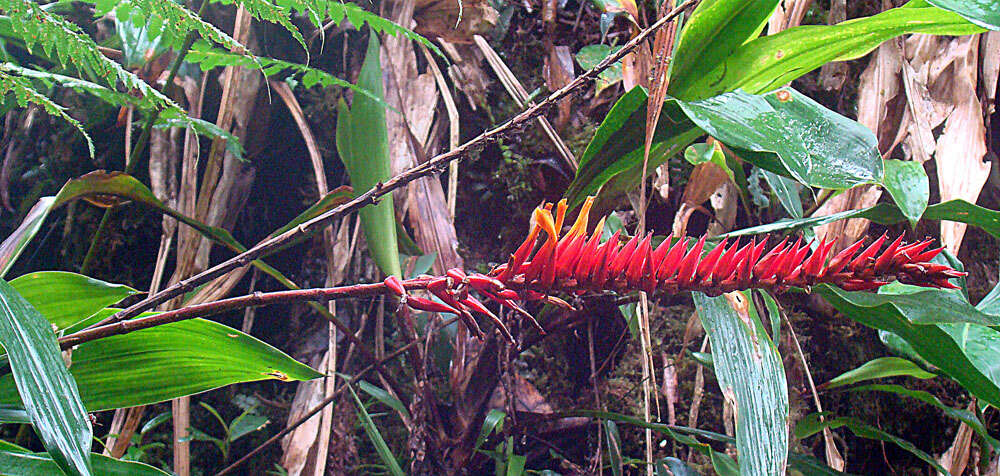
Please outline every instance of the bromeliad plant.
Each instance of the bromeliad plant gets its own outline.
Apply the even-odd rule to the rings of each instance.
[[[932,261],[944,248],[930,249],[931,239],[905,244],[901,235],[883,249],[888,237],[884,234],[862,250],[863,239],[833,255],[833,242],[803,243],[800,237],[792,244],[787,237],[769,249],[766,238],[745,243],[721,241],[705,253],[707,237],[703,236],[690,247],[688,241],[665,239],[654,249],[652,232],[622,242],[620,230],[602,243],[604,219],[600,220],[591,234],[586,231],[593,198],[589,196],[573,226],[564,235],[561,231],[567,208],[566,201],[559,201],[554,217],[551,202],[535,208],[528,236],[506,263],[485,274],[467,274],[455,268],[442,277],[420,277],[404,281],[390,275],[384,282],[387,289],[402,298],[402,303],[418,310],[451,313],[461,317],[472,332],[481,338],[483,334],[471,313],[476,312],[489,317],[506,338],[513,340],[503,321],[467,292],[475,289],[493,301],[531,318],[515,301],[546,301],[568,307],[567,303],[551,295],[559,293],[617,292],[674,293],[696,291],[712,296],[734,291],[755,288],[781,292],[793,287],[805,288],[825,282],[849,291],[876,289],[894,280],[906,284],[932,288],[959,289],[949,279],[964,277],[966,273]],[[441,302],[408,295],[407,289],[426,289]],[[540,246],[536,243],[542,230],[547,236]]]

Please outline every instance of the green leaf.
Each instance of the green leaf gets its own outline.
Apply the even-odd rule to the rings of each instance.
[[[618,174],[634,169],[635,180],[623,180],[627,184],[637,183],[641,169],[646,125],[647,93],[642,87],[635,87],[616,102],[598,128],[579,161],[579,168],[566,193],[571,208],[580,205],[588,195],[596,195],[606,183]],[[664,105],[653,139],[648,167],[650,173],[671,156],[683,150],[689,143],[702,134],[672,100]]]
[[[613,47],[603,44],[586,45],[578,51],[575,57],[580,66],[585,70],[589,70],[595,67],[605,58],[609,55],[618,50],[620,46]],[[600,73],[595,81],[595,90],[597,94],[608,87],[622,81],[622,65],[620,61],[614,63],[608,68]]]
[[[802,218],[804,213],[802,204],[797,185],[795,181],[767,170],[761,169],[763,176],[783,207],[789,214],[793,218]]]
[[[342,101],[339,109],[336,134],[337,149],[355,189],[362,193],[389,179],[392,175],[384,106],[364,96],[356,96],[349,112]],[[388,194],[380,198],[378,204],[365,206],[359,212],[368,247],[380,269],[387,275],[401,276],[392,195]],[[380,96],[383,90],[381,68],[379,60],[379,43],[376,35],[370,35],[367,53],[358,78],[357,85]]]
[[[815,421],[819,418],[817,414],[811,414],[801,420],[810,423],[809,428],[817,432],[825,428],[836,429],[844,426],[859,437],[891,443],[912,454],[944,474],[951,474],[940,465],[932,456],[921,450],[908,441],[867,424],[858,419],[849,417],[829,418],[822,422]],[[796,426],[796,437],[803,438],[816,433],[800,434],[798,426]],[[811,417],[814,421],[809,421]]]
[[[405,476],[398,462],[386,443],[379,430],[351,385],[347,385],[357,406],[357,413],[363,427],[367,435],[375,447],[379,457],[393,476]]]
[[[784,471],[788,450],[788,438],[786,424],[788,417],[788,404],[787,385],[780,355],[762,325],[748,293],[733,293],[729,295],[710,298],[702,293],[694,292],[694,301],[703,325],[710,340],[716,375],[723,393],[737,409],[736,442],[741,475],[764,475],[779,474]]]
[[[1000,3],[996,0],[927,0],[927,2],[942,9],[957,13],[967,20],[985,28],[996,30],[1000,30]]]
[[[20,107],[25,107],[31,104],[39,106],[48,114],[59,118],[67,122],[82,134],[88,146],[90,157],[94,157],[94,146],[91,138],[81,123],[67,113],[65,108],[57,104],[46,96],[35,89],[29,81],[22,77],[13,75],[4,69],[0,69],[0,99],[4,98],[11,92]]]
[[[63,329],[94,314],[102,309],[139,292],[127,286],[109,283],[75,273],[56,271],[43,271],[20,276],[9,283],[43,316],[58,329]]]
[[[622,464],[621,441],[617,426],[613,420],[604,420],[602,425],[604,429],[608,448],[608,453],[611,471],[613,476],[622,476]]]
[[[4,403],[22,402],[44,446],[60,469],[68,474],[81,475],[92,474],[90,455],[92,429],[73,378],[67,370],[49,323],[7,282],[0,278],[0,342],[6,350],[12,374],[7,375],[13,382],[7,381],[2,390],[12,393],[12,399]]]
[[[376,386],[366,381],[363,380],[358,382],[358,387],[370,396],[376,399],[376,400],[394,410],[408,420],[410,417],[409,413],[405,406],[400,400],[384,389]]]
[[[953,335],[965,336],[965,344],[976,342],[975,349],[980,351],[982,345],[989,343],[995,336],[985,337],[983,330],[997,333],[986,327],[968,324],[950,324],[928,325],[940,320],[926,314],[922,319],[929,324],[916,324],[895,304],[895,300],[905,296],[894,296],[876,295],[859,292],[849,292],[824,284],[814,287],[813,291],[820,295],[846,316],[869,327],[891,332],[909,344],[918,355],[950,377],[979,398],[995,406],[1000,405],[1000,389],[995,378],[991,380],[978,366],[988,365],[985,361],[976,366]],[[924,308],[939,309],[952,314],[951,319],[962,313],[955,309],[949,309],[932,300],[923,304]],[[984,335],[982,339],[972,337]],[[983,356],[989,355],[984,351]]]
[[[690,84],[699,82],[709,72],[718,66],[744,43],[757,37],[760,33],[778,4],[779,0],[712,0],[701,2],[684,25],[680,35],[671,66],[668,94],[683,99],[697,99],[674,93],[687,89]]]
[[[883,184],[905,217],[909,220],[911,227],[915,227],[917,222],[925,212],[929,199],[929,181],[922,164],[914,161],[886,160]]]
[[[792,178],[806,185],[832,189],[846,189],[860,184],[881,181],[883,173],[883,166],[874,135],[869,129],[826,108],[791,88],[786,87],[774,92],[759,96],[737,91],[698,101],[677,101],[689,118],[699,127],[731,148],[739,156],[766,170]]]
[[[17,228],[0,243],[0,278],[4,277],[19,256],[38,232],[45,219],[53,207],[56,197],[41,197],[30,210]]]
[[[825,386],[829,389],[874,379],[905,375],[921,379],[935,378],[935,374],[925,371],[912,361],[897,357],[881,357],[867,362],[830,380]]]
[[[79,387],[84,404],[89,412],[151,404],[236,383],[273,379],[285,381],[307,380],[323,376],[271,346],[237,330],[212,321],[193,319],[101,339],[82,344],[72,353],[73,363],[70,370]],[[15,403],[16,395],[0,384],[0,403]],[[111,308],[106,315],[117,311]]]
[[[164,109],[181,109],[178,105],[134,74],[122,68],[120,64],[103,55],[94,41],[81,28],[69,21],[48,11],[35,2],[27,0],[0,0],[0,11],[10,16],[12,20],[10,24],[16,34],[24,40],[26,48],[32,54],[40,43],[45,54],[65,66],[71,66],[78,70],[92,73],[93,77],[98,78],[108,87],[115,88],[120,84],[124,90],[133,91],[142,96],[149,98]]]
[[[850,20],[834,25],[803,25],[746,42],[720,64],[693,81],[671,87],[671,96],[689,99],[702,99],[738,89],[753,93],[762,93],[778,88],[829,62],[859,58],[887,40],[907,33],[920,33],[940,35],[964,35],[982,32],[982,28],[975,26],[956,14],[928,6],[907,6],[888,10],[877,15]]]
[[[484,419],[483,425],[477,438],[474,448],[477,452],[486,441],[490,434],[495,431],[499,432],[502,431],[504,421],[506,417],[506,413],[497,409],[491,409],[489,411]]]
[[[253,414],[254,413],[244,412],[232,422],[229,428],[229,441],[234,442],[250,433],[260,430],[270,422],[266,416]]]
[[[958,409],[945,405],[935,396],[925,391],[909,389],[899,385],[867,385],[850,389],[850,391],[860,392],[863,391],[877,391],[891,393],[912,398],[928,404],[938,408],[947,416],[964,423],[967,425],[995,449],[1000,448],[1000,441],[998,441],[990,435],[987,429],[977,415],[971,411],[962,409]]]
[[[932,220],[946,220],[970,224],[979,228],[996,238],[1000,238],[1000,212],[975,205],[966,201],[957,199],[946,202],[935,204],[928,207],[922,218]]]
[[[32,453],[28,450],[4,441],[0,441],[0,467],[5,475],[32,476],[63,474],[59,467],[48,453]],[[168,473],[146,464],[133,461],[118,460],[98,453],[90,453],[94,473],[103,476],[170,476]]]
[[[655,472],[656,476],[699,476],[699,473],[678,458],[672,457],[668,457],[660,460],[655,463]]]
[[[361,94],[389,108],[389,106],[380,95],[336,77],[325,71],[300,64],[271,58],[261,57],[257,59],[263,67],[263,73],[269,77],[275,77],[287,72],[290,77],[300,77],[304,87],[310,88],[318,85],[324,87],[340,87],[349,88],[357,94]],[[252,67],[254,64],[249,58],[216,48],[204,42],[197,42],[192,47],[185,61],[198,64],[204,72],[222,66],[237,66]]]

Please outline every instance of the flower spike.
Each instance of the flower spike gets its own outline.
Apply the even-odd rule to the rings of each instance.
[[[653,250],[652,233],[623,240],[621,229],[603,244],[601,239],[605,222],[602,217],[591,234],[587,232],[588,215],[594,200],[588,199],[566,235],[560,234],[568,207],[564,200],[556,204],[544,203],[534,210],[528,236],[507,261],[485,275],[453,269],[444,277],[419,277],[407,282],[391,277],[383,282],[387,290],[400,297],[401,303],[419,310],[454,313],[460,317],[473,335],[483,336],[472,313],[484,315],[495,323],[496,331],[509,341],[514,339],[501,317],[469,294],[477,292],[528,320],[543,333],[543,328],[516,301],[539,301],[571,309],[569,304],[554,296],[561,293],[579,295],[591,292],[673,292],[698,291],[713,295],[749,288],[761,288],[780,291],[793,287],[806,288],[818,284],[830,284],[848,291],[860,291],[876,289],[894,280],[907,284],[935,288],[956,288],[949,280],[967,275],[946,265],[931,262],[943,249],[931,247],[930,239],[906,244],[901,235],[883,247],[889,237],[885,233],[865,248],[863,239],[836,253],[832,253],[836,240],[805,243],[800,237],[790,244],[788,236],[769,248],[767,238],[752,238],[747,242],[722,240],[712,251],[702,254],[708,237],[703,236],[690,247],[686,236],[673,241],[666,239]],[[440,302],[414,296],[406,292],[422,288],[436,296]],[[546,238],[539,248],[538,241],[544,231]]]

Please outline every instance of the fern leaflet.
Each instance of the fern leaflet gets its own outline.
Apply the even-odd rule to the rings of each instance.
[[[65,109],[34,89],[28,79],[9,74],[4,68],[0,68],[0,92],[4,98],[12,93],[19,106],[25,107],[31,104],[35,104],[43,108],[48,114],[61,118],[77,129],[85,137],[88,147],[90,157],[95,157],[94,145],[91,138],[80,122],[67,114]]]

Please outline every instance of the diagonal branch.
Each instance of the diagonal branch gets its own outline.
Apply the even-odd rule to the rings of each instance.
[[[424,163],[409,169],[395,176],[383,184],[379,184],[354,199],[284,233],[262,242],[248,250],[201,273],[179,282],[96,324],[101,326],[129,319],[168,300],[192,290],[197,286],[237,268],[246,266],[269,251],[273,250],[297,236],[325,226],[331,220],[376,202],[376,199],[419,178],[442,172],[450,162],[467,157],[472,152],[480,149],[488,143],[515,132],[555,103],[569,95],[616,62],[655,32],[687,8],[695,4],[697,0],[687,0],[629,41],[622,48],[608,56],[594,68],[586,72],[536,105],[525,110],[507,122],[481,134],[457,148],[438,155]]]

